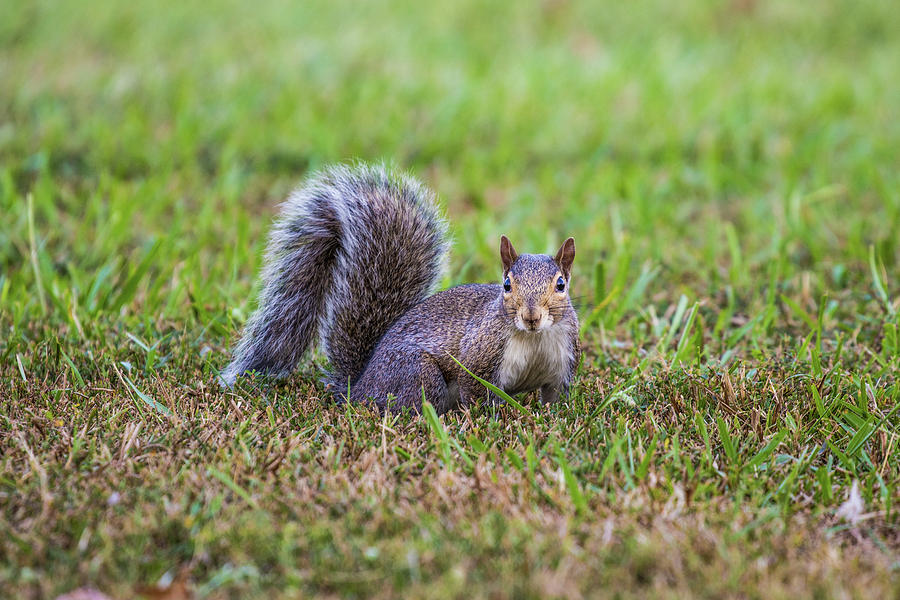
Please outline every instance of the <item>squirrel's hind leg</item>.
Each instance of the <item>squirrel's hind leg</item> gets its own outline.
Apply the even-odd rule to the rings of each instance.
[[[568,386],[560,384],[561,385],[549,384],[541,387],[540,392],[540,398],[542,403],[545,404],[557,403],[561,398],[565,400],[568,398]]]
[[[439,415],[455,407],[456,401],[452,398],[445,378],[437,363],[428,355],[417,355],[410,352],[392,356],[390,361],[373,361],[356,384],[352,392],[354,399],[373,398],[380,409],[396,412],[408,407],[421,413],[423,398],[432,404]]]
[[[458,381],[460,400],[460,406],[465,407],[473,406],[483,401],[499,405],[501,402],[500,398],[488,390],[487,388],[468,373],[463,372],[458,376]]]
[[[420,406],[422,397],[433,405],[437,414],[442,414],[457,407],[459,403],[460,395],[456,384],[448,385],[443,373],[432,357],[426,356],[421,361],[419,397]]]

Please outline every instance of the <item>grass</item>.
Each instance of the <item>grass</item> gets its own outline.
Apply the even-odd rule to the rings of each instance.
[[[44,599],[86,585],[123,599],[142,586],[179,574],[198,598],[324,596],[371,597],[891,597],[900,594],[900,291],[898,265],[900,108],[898,14],[892,2],[485,3],[224,3],[212,10],[196,3],[88,2],[0,4],[0,417],[0,596]],[[513,405],[454,414],[380,417],[360,407],[336,407],[322,397],[312,361],[285,382],[246,381],[232,393],[218,389],[214,378],[249,311],[266,231],[278,203],[309,169],[348,158],[395,161],[441,193],[456,237],[447,284],[498,279],[500,233],[522,250],[551,251],[570,233],[578,240],[575,275],[585,355],[570,402],[544,409],[530,396]],[[837,516],[855,481],[863,507],[858,521]]]

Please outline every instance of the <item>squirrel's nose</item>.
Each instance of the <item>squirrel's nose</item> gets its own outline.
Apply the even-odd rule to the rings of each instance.
[[[527,328],[533,330],[537,329],[541,319],[540,311],[532,307],[527,307],[522,313],[522,320]]]

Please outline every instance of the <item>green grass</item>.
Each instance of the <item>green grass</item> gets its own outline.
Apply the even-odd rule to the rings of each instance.
[[[627,597],[792,598],[892,597],[900,594],[900,247],[900,83],[900,16],[893,2],[478,3],[219,3],[0,3],[0,597],[43,598],[88,585],[117,598],[181,571],[198,597]],[[578,241],[575,276],[585,355],[570,402],[548,408],[525,396],[524,409],[477,407],[463,414],[381,417],[362,408],[333,406],[323,397],[312,361],[283,383],[248,381],[227,393],[214,380],[249,312],[266,232],[279,201],[312,168],[353,158],[394,161],[440,192],[456,238],[447,284],[498,280],[500,233],[524,251],[552,251],[570,234]],[[857,480],[865,518],[852,524],[835,515]]]

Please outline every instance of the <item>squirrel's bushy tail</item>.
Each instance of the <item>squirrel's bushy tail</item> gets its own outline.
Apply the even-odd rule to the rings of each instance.
[[[341,385],[357,380],[379,339],[401,315],[432,292],[440,277],[448,245],[445,223],[436,206],[432,193],[414,179],[380,166],[335,166],[313,175],[285,202],[272,229],[261,275],[263,284],[256,311],[249,319],[232,361],[221,375],[224,382],[231,386],[239,375],[251,370],[282,377],[292,371],[318,332],[320,341],[333,369],[331,380]]]

